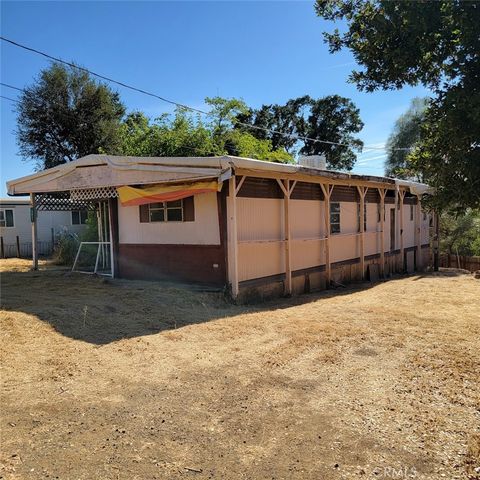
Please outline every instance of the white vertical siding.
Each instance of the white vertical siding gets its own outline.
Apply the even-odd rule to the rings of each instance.
[[[71,211],[38,211],[37,220],[38,242],[50,242],[52,239],[52,228],[55,235],[65,230],[69,232],[80,234],[85,229],[85,225],[72,225],[71,220]],[[31,243],[31,230],[30,205],[11,205],[5,204],[5,206],[0,204],[0,208],[13,210],[14,220],[14,227],[0,227],[0,234],[3,238],[5,245],[11,245],[16,244],[16,238],[18,235],[20,243]]]

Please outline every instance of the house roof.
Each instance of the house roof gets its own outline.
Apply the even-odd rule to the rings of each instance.
[[[364,184],[380,185],[386,188],[406,187],[416,194],[426,193],[429,187],[425,185],[378,176],[362,175],[326,170],[294,164],[283,164],[232,156],[208,157],[140,157],[97,155],[88,155],[77,160],[7,182],[8,195],[24,195],[28,193],[41,193],[93,188],[116,187],[127,185],[142,185],[194,181],[210,178],[216,178],[220,181],[228,179],[233,172],[240,174],[259,174],[281,178],[310,179],[324,179],[333,183]]]
[[[30,201],[31,200],[27,199],[6,198],[0,200],[0,206],[3,207],[7,206],[26,205],[30,205]]]

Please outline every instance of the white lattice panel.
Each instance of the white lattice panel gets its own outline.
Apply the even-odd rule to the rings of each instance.
[[[101,200],[111,198],[117,198],[118,194],[115,187],[99,187],[101,188],[84,189],[70,190],[70,196],[71,200],[79,201],[94,200]]]

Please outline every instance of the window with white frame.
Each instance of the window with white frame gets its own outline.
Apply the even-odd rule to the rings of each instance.
[[[330,233],[332,234],[336,234],[341,232],[340,225],[340,203],[338,202],[331,202],[330,205]]]
[[[87,222],[88,215],[88,211],[82,210],[73,210],[75,211],[71,211],[71,219],[72,225],[85,225]]]
[[[183,200],[178,200],[176,201],[164,202],[152,203],[148,205],[149,209],[149,222],[182,222],[184,218]]]
[[[0,227],[14,227],[14,219],[13,210],[11,209],[0,209]]]

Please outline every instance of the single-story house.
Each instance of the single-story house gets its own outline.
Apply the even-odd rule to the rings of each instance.
[[[421,210],[422,196],[428,192],[428,185],[388,178],[336,172],[299,164],[282,164],[230,156],[155,158],[90,155],[72,162],[8,182],[8,195],[31,195],[32,204],[39,210],[71,209],[73,204],[79,209],[96,208],[103,212],[106,229],[101,240],[109,244],[112,260],[111,276],[138,279],[173,279],[229,287],[233,297],[248,295],[250,291],[291,294],[328,287],[333,283],[360,280],[376,270],[381,277],[397,271],[423,270],[430,259],[429,238],[430,215]]]
[[[0,258],[21,256],[27,257],[32,255],[32,241],[31,208],[30,199],[22,199],[11,198],[7,199],[0,199]],[[58,235],[67,232],[79,235],[85,228],[86,216],[87,212],[83,210],[72,210],[68,211],[39,211],[37,221],[37,231],[38,253],[47,255],[52,253]]]

